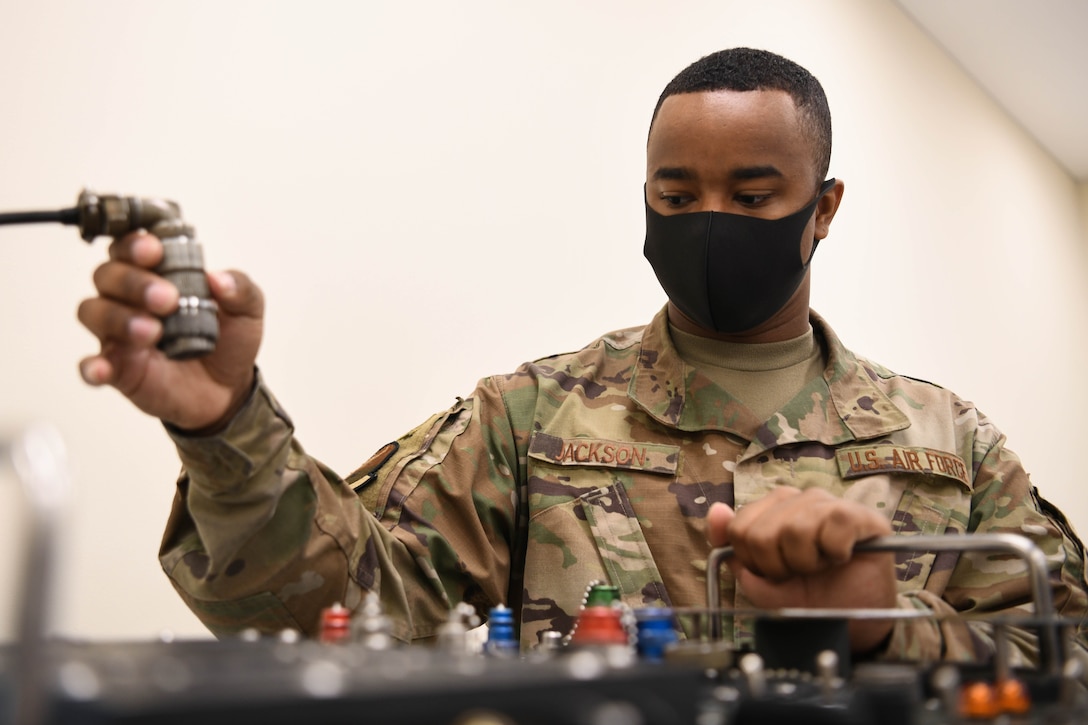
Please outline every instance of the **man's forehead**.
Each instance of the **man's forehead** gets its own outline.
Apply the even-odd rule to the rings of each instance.
[[[677,178],[708,162],[716,166],[719,173],[725,170],[722,165],[739,168],[774,167],[779,170],[810,158],[810,142],[803,133],[798,113],[792,97],[783,91],[712,91],[678,94],[665,99],[651,128],[647,149],[648,174],[654,178]],[[769,176],[763,169],[751,176]]]
[[[730,119],[735,121],[757,116],[772,118],[777,117],[784,121],[797,122],[798,110],[792,97],[787,92],[775,89],[749,91],[715,90],[681,93],[669,96],[662,103],[651,126],[650,133],[651,138],[655,129],[661,126],[722,122]]]

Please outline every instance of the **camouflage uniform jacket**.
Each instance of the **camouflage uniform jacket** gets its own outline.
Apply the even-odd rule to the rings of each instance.
[[[213,632],[221,635],[244,628],[317,630],[321,609],[337,601],[356,607],[364,592],[375,589],[404,641],[433,637],[455,603],[468,601],[482,611],[503,602],[518,614],[523,647],[535,642],[541,629],[569,630],[589,581],[603,579],[617,586],[629,605],[706,606],[707,508],[716,500],[742,507],[779,485],[817,486],[876,507],[902,535],[1002,531],[1029,535],[1048,558],[1056,606],[1061,614],[1081,622],[1086,612],[1083,547],[1060,514],[1038,497],[1017,457],[1004,447],[1005,438],[974,406],[938,386],[895,374],[850,353],[815,313],[811,320],[828,362],[824,373],[767,421],[757,421],[743,405],[677,357],[663,311],[648,326],[609,333],[583,349],[525,364],[510,374],[483,378],[472,394],[382,449],[345,481],[304,453],[285,414],[261,381],[250,401],[222,435],[196,439],[174,434],[184,467],[160,554],[162,566],[188,604]],[[900,607],[979,612],[1030,611],[1030,590],[1020,563],[978,554],[949,555],[920,552],[899,557]],[[900,619],[888,646],[887,656],[971,658],[990,645],[984,626]],[[724,569],[722,603],[748,606]],[[1013,637],[1029,653],[1031,636]],[[748,636],[740,618],[734,636]]]

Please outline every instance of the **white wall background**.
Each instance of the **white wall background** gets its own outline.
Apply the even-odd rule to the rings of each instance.
[[[0,210],[71,206],[81,188],[176,199],[203,240],[209,268],[243,268],[262,284],[268,299],[267,335],[259,362],[310,451],[344,473],[489,373],[506,372],[523,360],[578,347],[606,330],[646,322],[665,300],[642,253],[644,143],[650,112],[663,85],[688,62],[724,46],[749,45],[781,52],[811,69],[825,83],[837,127],[831,173],[847,181],[844,205],[814,264],[814,303],[852,348],[901,372],[938,382],[979,403],[1007,434],[1040,488],[1088,534],[1088,502],[1081,492],[1081,412],[1087,410],[1087,195],[888,0],[765,0],[759,3],[707,0],[668,5],[640,0],[524,2],[295,2],[0,0]],[[0,426],[10,431],[35,420],[55,423],[67,441],[77,487],[61,545],[55,631],[92,639],[204,634],[203,628],[175,597],[155,558],[178,464],[160,425],[133,410],[114,391],[88,389],[79,380],[76,361],[96,348],[74,317],[107,244],[83,245],[73,228],[0,228]],[[1,617],[10,622],[22,514],[13,484],[0,486]]]

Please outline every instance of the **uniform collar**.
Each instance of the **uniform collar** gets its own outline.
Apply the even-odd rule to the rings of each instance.
[[[637,363],[628,388],[628,395],[653,418],[670,427],[687,431],[720,430],[751,441],[757,448],[764,449],[787,442],[816,441],[830,445],[880,436],[909,427],[909,420],[875,383],[880,373],[873,366],[864,364],[842,344],[829,325],[816,312],[810,312],[810,322],[827,355],[827,363],[822,377],[813,381],[777,414],[761,426],[740,402],[684,362],[677,353],[668,331],[667,308],[663,308],[645,329],[641,343]]]

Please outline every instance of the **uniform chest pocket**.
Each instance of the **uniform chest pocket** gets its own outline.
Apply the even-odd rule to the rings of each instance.
[[[627,490],[651,480],[659,487],[666,486],[678,471],[679,447],[657,444],[644,444],[594,438],[562,438],[537,432],[530,441],[528,471],[529,522],[525,572],[524,622],[562,629],[576,613],[588,583],[600,579],[618,587],[622,599],[632,606],[669,605],[663,582]]]
[[[621,589],[621,595],[644,598],[646,586],[661,581],[627,490],[636,490],[648,478],[656,489],[675,476],[678,468],[679,448],[672,445],[636,443],[594,438],[563,438],[538,432],[531,438],[529,449],[529,470],[530,528],[554,527],[564,520],[565,538],[587,537],[591,538],[610,581]],[[652,599],[664,600],[664,589],[651,595]],[[629,574],[634,569],[640,572],[636,577]]]
[[[904,490],[891,522],[894,534],[903,536],[957,534],[965,531],[969,512],[969,492],[953,483],[915,475]],[[934,552],[921,550],[909,552],[897,552],[896,557],[896,570],[901,592],[920,589],[942,591],[958,559],[958,551]]]
[[[529,442],[527,470],[529,513],[530,521],[547,514],[552,507],[569,505],[574,501],[578,501],[579,520],[588,524],[589,520],[580,508],[585,501],[596,501],[594,491],[618,488],[627,515],[637,523],[637,517],[627,494],[644,503],[646,496],[653,497],[675,479],[679,465],[680,451],[679,446],[637,443],[586,437],[567,438],[536,432]]]
[[[894,535],[935,535],[962,533],[966,528],[970,511],[971,492],[966,463],[957,454],[928,448],[902,446],[883,443],[839,449],[837,456],[841,475],[859,489],[884,490],[884,499],[890,503],[896,500],[890,521]],[[922,589],[941,591],[959,556],[954,552],[936,552],[920,551],[896,553],[896,569],[900,592]]]
[[[661,576],[623,484],[617,483],[588,491],[579,497],[551,506],[531,516],[529,522],[523,598],[523,642],[527,633],[525,628],[569,630],[588,585],[596,580],[616,586],[623,601],[633,607],[654,606],[671,606]]]

